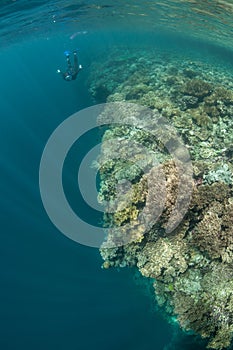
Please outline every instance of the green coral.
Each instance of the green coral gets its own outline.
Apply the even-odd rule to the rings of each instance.
[[[227,163],[223,164],[219,167],[214,170],[209,171],[208,173],[203,175],[204,182],[210,184],[214,183],[215,182],[223,182],[230,185],[230,183],[231,185],[233,180],[232,176],[232,172],[229,167]]]

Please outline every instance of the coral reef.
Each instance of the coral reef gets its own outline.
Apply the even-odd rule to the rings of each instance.
[[[221,349],[229,346],[232,338],[233,324],[232,325],[233,309],[233,221],[232,217],[233,203],[232,191],[226,183],[216,182],[211,185],[202,183],[194,186],[194,194],[186,217],[178,228],[170,235],[166,235],[163,228],[164,222],[170,215],[170,210],[175,198],[175,187],[174,179],[178,180],[174,173],[175,167],[171,163],[166,182],[174,185],[166,187],[168,192],[164,211],[156,225],[144,236],[140,240],[118,248],[102,248],[101,253],[108,266],[137,266],[142,275],[155,280],[154,285],[156,298],[160,306],[164,306],[167,312],[177,317],[177,321],[184,330],[196,332],[204,338],[209,338],[208,348]]]
[[[201,99],[202,101],[204,97],[210,94],[212,89],[211,85],[207,82],[199,79],[192,79],[187,82],[184,88],[184,93],[188,95],[194,96],[194,97],[198,98],[199,102]]]
[[[103,268],[131,266],[136,266],[141,275],[153,281],[154,291],[157,302],[171,318],[176,320],[182,329],[200,335],[203,339],[207,339],[207,348],[220,350],[230,346],[233,335],[233,201],[232,175],[233,135],[230,131],[233,126],[233,74],[215,67],[210,64],[166,53],[140,51],[124,53],[114,51],[107,62],[96,62],[90,80],[90,90],[96,102],[128,101],[149,107],[156,115],[166,117],[180,134],[190,153],[193,165],[193,183],[188,182],[184,171],[178,173],[176,164],[163,145],[169,141],[161,131],[163,143],[156,137],[145,131],[146,127],[153,129],[155,121],[150,115],[138,118],[134,123],[138,128],[126,126],[131,117],[128,111],[124,111],[125,125],[111,127],[105,132],[103,140],[119,139],[118,146],[126,154],[124,139],[134,140],[156,154],[157,164],[151,171],[145,172],[134,164],[136,159],[141,159],[141,152],[132,152],[137,158],[120,160],[116,157],[119,151],[108,144],[103,147],[100,156],[100,183],[99,201],[109,203],[104,216],[105,225],[109,227],[109,234],[100,251],[104,261]],[[179,182],[184,184],[181,195],[181,201],[191,186],[192,197],[185,215],[179,225],[170,233],[166,231],[167,222],[172,216],[175,222],[180,220],[179,211],[174,210],[178,196]],[[131,188],[126,188],[115,203],[117,184],[125,185],[127,181],[131,182]],[[117,246],[107,244],[116,242],[120,235],[130,235],[129,243]],[[152,223],[156,213],[156,221],[145,231],[144,222],[138,218],[143,212]],[[160,189],[165,185],[165,193]]]

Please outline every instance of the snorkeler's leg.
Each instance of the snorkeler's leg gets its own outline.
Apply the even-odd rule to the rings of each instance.
[[[75,72],[78,72],[79,68],[78,64],[78,60],[77,51],[75,51],[73,52],[74,56],[74,68]]]

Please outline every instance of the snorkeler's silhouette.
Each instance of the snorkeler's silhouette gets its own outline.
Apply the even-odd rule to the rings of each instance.
[[[74,63],[72,66],[70,58],[71,51],[65,51],[64,53],[66,57],[67,65],[67,70],[64,72],[63,72],[59,69],[58,68],[57,73],[61,74],[64,80],[69,81],[75,80],[79,72],[82,68],[82,66],[78,64],[77,50],[75,50],[73,51],[74,59]]]

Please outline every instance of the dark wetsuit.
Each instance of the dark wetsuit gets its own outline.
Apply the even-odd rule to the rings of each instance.
[[[74,51],[74,65],[71,64],[70,56],[68,53],[66,56],[67,66],[67,70],[64,72],[60,72],[62,75],[64,79],[64,80],[68,81],[75,80],[80,70],[82,69],[80,65],[79,67],[77,53],[78,52]]]

